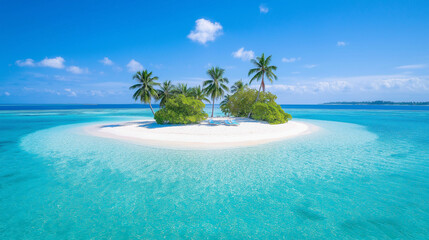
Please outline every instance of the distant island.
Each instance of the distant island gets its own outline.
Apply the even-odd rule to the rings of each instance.
[[[324,105],[429,105],[429,102],[401,102],[383,101],[380,100],[376,101],[372,101],[354,102],[334,102],[324,103]]]

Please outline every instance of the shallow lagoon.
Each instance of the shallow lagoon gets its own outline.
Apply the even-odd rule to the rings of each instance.
[[[427,239],[429,229],[429,111],[419,110],[318,109],[297,108],[287,109],[294,117],[322,127],[317,133],[255,147],[220,150],[172,150],[140,146],[113,140],[88,136],[77,130],[81,127],[90,124],[133,120],[152,116],[149,110],[137,109],[86,109],[14,110],[0,111],[0,239],[10,239],[131,238],[208,238],[212,237],[235,238],[279,238],[306,239],[325,238],[348,239],[365,238],[388,239]]]

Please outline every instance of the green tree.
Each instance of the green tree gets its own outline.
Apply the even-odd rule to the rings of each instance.
[[[225,71],[224,69],[217,67],[211,67],[207,72],[211,79],[204,81],[203,85],[204,89],[205,92],[211,97],[212,101],[212,112],[211,117],[213,117],[215,100],[220,98],[224,96],[225,92],[229,91],[228,87],[225,84],[229,83],[228,79],[225,77],[223,75]]]
[[[271,55],[265,59],[264,52],[261,57],[257,57],[256,60],[252,58],[251,62],[257,67],[249,70],[248,75],[249,76],[253,75],[249,83],[250,85],[254,80],[258,81],[262,81],[261,82],[258,93],[261,89],[261,87],[264,93],[265,91],[265,84],[264,77],[266,76],[271,83],[273,82],[273,79],[277,80],[277,76],[272,72],[278,69],[277,68],[276,66],[270,66],[271,59]]]
[[[165,107],[161,109],[155,113],[155,119],[158,124],[188,124],[197,123],[202,121],[206,119],[208,115],[204,111],[205,105],[202,101],[198,100],[193,97],[187,97],[181,93],[170,98],[166,102]]]
[[[155,115],[155,114],[151,105],[151,101],[152,97],[157,99],[157,92],[154,87],[160,84],[156,82],[159,79],[156,76],[152,77],[152,72],[148,72],[147,70],[142,71],[144,72],[139,71],[133,76],[133,80],[134,78],[138,83],[130,87],[130,90],[137,89],[135,93],[133,95],[133,99],[137,101],[138,100],[139,100],[144,103],[148,103],[153,114]]]
[[[163,107],[168,99],[173,96],[174,88],[175,88],[171,81],[164,81],[160,88],[157,92],[158,98],[159,101],[160,99],[160,107]]]
[[[198,100],[203,101],[210,102],[210,101],[207,97],[207,93],[204,91],[200,85],[197,86],[192,88],[191,89],[191,96],[192,96]]]
[[[176,87],[174,91],[175,94],[182,94],[186,96],[187,97],[191,96],[191,88],[188,88],[187,84],[179,83]]]
[[[274,101],[270,101],[265,103],[263,102],[257,102],[257,103],[253,105],[252,110],[253,111],[252,118],[256,120],[260,120],[265,121],[271,124],[280,124],[285,123],[292,119],[292,116],[284,111],[281,107],[281,106],[274,102]]]
[[[231,88],[231,93],[234,93],[238,91],[242,90],[248,87],[248,86],[249,85],[242,82],[244,81],[240,80],[236,82],[235,82],[233,86]]]
[[[230,103],[229,98],[230,100],[230,95],[226,95],[222,101],[221,100],[220,106],[221,110],[224,114],[229,116],[230,112]]]
[[[221,109],[225,114],[229,114],[236,117],[244,117],[248,116],[250,112],[253,112],[251,118],[257,120],[267,121],[271,124],[277,124],[284,123],[293,118],[288,114],[284,112],[280,105],[275,102],[277,96],[269,92],[261,92],[259,98],[258,102],[255,103],[255,99],[257,98],[258,92],[256,89],[246,88],[231,95],[225,98],[221,105]]]
[[[276,66],[270,66],[271,59],[271,55],[265,59],[264,52],[261,57],[257,57],[256,60],[252,58],[251,62],[257,67],[249,70],[248,75],[249,76],[253,75],[249,83],[250,85],[254,80],[258,81],[262,80],[259,88],[257,97],[255,101],[256,102],[258,101],[261,89],[261,87],[264,93],[265,91],[265,86],[264,77],[266,76],[272,84],[273,78],[277,80],[277,76],[272,72],[278,69],[277,68]],[[249,116],[250,118],[251,112],[250,111],[248,118]]]

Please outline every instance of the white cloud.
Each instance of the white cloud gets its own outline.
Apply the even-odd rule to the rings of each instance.
[[[261,5],[259,7],[260,13],[264,13],[265,14],[269,12],[269,8],[265,7],[267,6]]]
[[[43,91],[48,93],[58,95],[58,96],[62,94],[61,93],[55,90],[51,89],[44,89]]]
[[[337,43],[337,47],[338,46],[342,47],[347,45],[347,43],[343,41],[338,41]]]
[[[324,92],[327,93],[360,93],[364,95],[380,93],[383,92],[391,94],[406,93],[424,93],[429,91],[429,77],[427,76],[390,75],[374,75],[372,76],[361,76],[337,78],[323,78],[312,81],[307,81],[304,79],[298,78],[294,78],[296,83],[294,84],[273,84],[267,85],[268,89],[283,91],[293,92],[297,93],[316,94]],[[289,83],[292,80],[288,79]]]
[[[99,61],[105,65],[113,65],[113,62],[107,57],[105,57],[101,60]]]
[[[304,69],[305,68],[311,69],[317,67],[317,64],[306,64],[308,65],[304,65]]]
[[[245,52],[244,47],[241,48],[237,50],[238,51],[232,53],[232,54],[234,58],[239,58],[243,60],[244,61],[246,61],[254,58],[254,52],[251,50],[246,51]]]
[[[29,58],[23,61],[21,60],[18,60],[14,63],[17,63],[15,64],[21,67],[28,66],[35,66],[34,60]]]
[[[65,89],[64,89],[69,95],[67,96],[73,96],[73,97],[77,96],[76,92],[71,90],[72,89],[67,89],[69,88]]]
[[[138,62],[133,59],[127,64],[128,71],[130,72],[134,72],[141,71],[143,70],[143,66]]]
[[[74,73],[72,74],[77,74],[88,73],[88,69],[83,69],[77,66],[70,66],[69,68],[68,66],[66,70],[69,72]]]
[[[6,96],[10,96],[10,93],[6,91],[7,92],[4,92],[5,97]]]
[[[416,64],[412,65],[408,65],[398,66],[397,69],[419,69],[424,68],[427,66],[424,64]]]
[[[351,84],[349,82],[339,80],[341,81],[322,81],[318,82],[314,85],[313,90],[315,92],[337,91],[345,91],[350,89],[351,88]]]
[[[53,68],[62,69],[65,67],[64,64],[65,60],[61,57],[57,57],[53,58],[46,58],[39,62],[39,65],[45,67],[49,67]]]
[[[104,95],[102,91],[98,90],[90,90],[90,95],[92,96],[96,96],[103,97]]]
[[[196,20],[196,24],[195,29],[194,31],[193,29],[187,37],[193,41],[196,41],[202,44],[204,44],[209,41],[214,41],[216,37],[222,34],[222,26],[217,22],[213,23],[210,21],[203,18]]]
[[[290,58],[282,58],[282,62],[291,63],[301,60],[301,58],[299,57],[297,58],[294,57]]]

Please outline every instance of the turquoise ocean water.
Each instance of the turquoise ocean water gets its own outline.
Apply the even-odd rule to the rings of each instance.
[[[123,106],[76,106],[60,105],[55,107],[35,106],[2,106],[0,113],[0,239],[176,239],[180,238],[203,239],[209,238],[242,239],[248,238],[267,239],[429,239],[429,108],[397,107],[368,107],[284,106],[296,119],[318,125],[322,129],[313,134],[259,146],[222,150],[172,150],[140,146],[114,140],[88,136],[80,131],[81,127],[101,122],[117,122],[151,117],[150,110]]]

